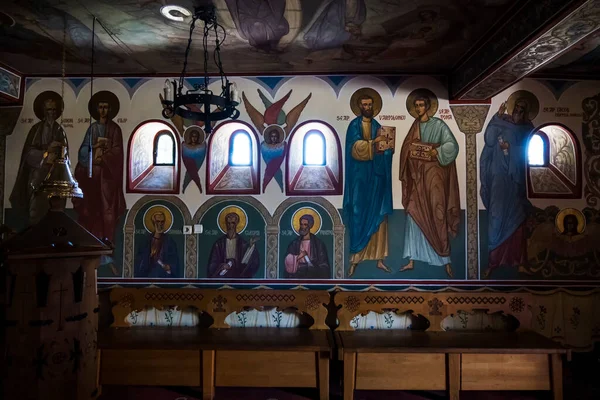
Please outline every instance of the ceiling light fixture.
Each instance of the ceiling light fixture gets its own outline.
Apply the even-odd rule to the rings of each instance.
[[[235,83],[230,83],[222,67],[220,48],[226,37],[225,29],[217,21],[214,4],[195,8],[190,27],[190,34],[186,50],[182,73],[178,82],[166,80],[164,88],[164,97],[162,101],[163,109],[162,113],[163,117],[170,119],[176,114],[185,119],[204,121],[204,131],[209,134],[212,130],[212,122],[228,119],[237,119],[241,113],[236,108],[240,103],[239,94]],[[194,28],[198,19],[204,22],[203,39],[204,85],[194,84],[192,90],[187,90],[183,95],[183,87]],[[215,46],[213,57],[219,73],[222,91],[220,95],[216,95],[208,88],[209,84],[208,66],[210,58],[208,50],[208,39],[212,34],[215,38]],[[215,108],[211,112],[211,105]]]
[[[160,11],[163,16],[171,20],[179,22],[183,22],[185,18],[192,16],[192,12],[183,7],[175,5],[168,5],[161,7]]]

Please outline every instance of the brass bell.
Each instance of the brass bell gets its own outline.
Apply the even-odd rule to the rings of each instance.
[[[83,191],[79,188],[78,183],[72,176],[69,166],[69,162],[67,154],[67,149],[64,145],[61,149],[60,154],[52,163],[52,165],[48,173],[36,191],[45,195],[49,198],[56,197],[63,199],[70,198],[83,198]]]

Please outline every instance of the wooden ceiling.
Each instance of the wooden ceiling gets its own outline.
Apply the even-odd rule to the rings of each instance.
[[[217,10],[219,22],[226,28],[227,38],[222,48],[223,65],[228,74],[251,74],[264,75],[297,74],[358,73],[444,74],[448,76],[452,97],[466,99],[484,99],[531,72],[561,68],[585,56],[558,58],[571,49],[598,55],[588,50],[598,45],[598,37],[589,40],[585,51],[577,48],[597,30],[600,23],[600,0],[241,0],[211,0]],[[93,16],[98,19],[95,29],[95,75],[180,75],[189,32],[189,20],[177,22],[166,19],[159,11],[163,5],[180,5],[192,10],[201,0],[4,0],[0,15],[0,62],[23,75],[60,75],[64,42],[66,46],[66,75],[89,75],[90,68]],[[197,24],[188,67],[189,75],[200,74],[203,69],[201,23]],[[208,63],[214,73],[214,63]],[[550,59],[558,60],[549,66]]]

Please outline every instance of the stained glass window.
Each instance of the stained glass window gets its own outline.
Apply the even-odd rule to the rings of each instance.
[[[303,150],[303,163],[307,166],[321,166],[326,165],[326,151],[325,138],[322,132],[315,130],[310,130],[305,136]]]
[[[252,144],[251,139],[249,135],[246,131],[238,130],[232,135],[230,147],[230,165],[235,166],[250,166],[252,163]]]
[[[545,142],[539,134],[535,134],[529,139],[528,150],[528,161],[529,165],[534,166],[541,166],[545,165]]]

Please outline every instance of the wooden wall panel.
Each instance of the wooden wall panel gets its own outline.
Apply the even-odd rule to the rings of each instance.
[[[462,390],[550,390],[550,379],[549,356],[545,354],[524,354],[518,355],[496,354],[463,354],[461,365]]]

